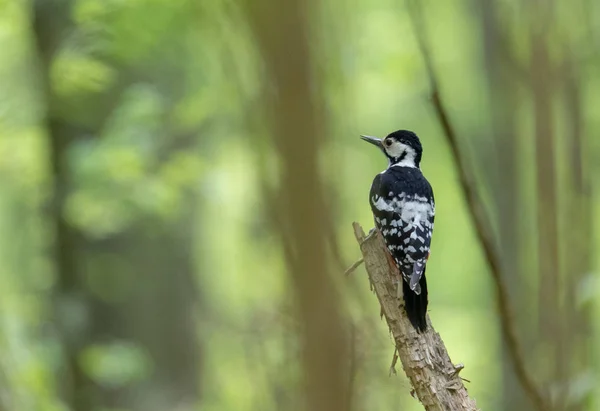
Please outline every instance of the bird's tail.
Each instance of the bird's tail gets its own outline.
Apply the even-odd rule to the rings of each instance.
[[[403,287],[403,294],[405,310],[410,321],[413,326],[418,332],[424,332],[427,328],[427,324],[426,317],[428,301],[427,285],[426,281],[425,272],[422,273],[419,283],[421,290],[420,294],[416,294],[410,287],[409,283],[403,280],[402,279]]]

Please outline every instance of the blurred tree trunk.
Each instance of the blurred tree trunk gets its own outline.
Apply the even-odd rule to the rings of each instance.
[[[53,182],[54,195],[50,215],[54,231],[53,254],[57,279],[54,291],[53,300],[58,331],[62,340],[64,361],[57,380],[60,381],[59,389],[65,402],[75,410],[83,410],[90,409],[91,405],[87,396],[91,383],[78,364],[78,354],[88,341],[89,333],[89,315],[87,301],[81,279],[78,274],[81,239],[65,218],[64,208],[71,184],[67,153],[70,146],[82,132],[54,115],[53,111],[56,106],[56,97],[52,91],[50,72],[53,59],[70,25],[69,17],[71,4],[67,1],[49,1],[39,0],[34,2],[33,28],[40,62],[40,67],[44,96],[46,100],[46,113],[45,124],[47,128],[49,153]]]
[[[499,245],[503,263],[503,275],[507,284],[509,284],[510,300],[514,307],[515,312],[531,312],[532,302],[529,296],[532,291],[523,275],[521,264],[523,247],[521,227],[522,210],[524,206],[521,196],[521,155],[523,144],[519,138],[516,123],[517,100],[514,61],[506,25],[502,24],[496,0],[476,2],[480,8],[482,16],[483,48],[494,141],[493,149],[497,159],[498,168],[492,181],[494,198],[498,215]],[[506,346],[502,344],[503,401],[502,407],[514,410],[528,410],[532,406],[528,400],[511,365]],[[525,340],[531,340],[527,319],[522,316],[516,315],[513,320],[521,338]],[[526,349],[525,356],[530,357]],[[523,344],[525,348],[531,344]]]
[[[314,16],[313,3],[296,0],[283,3],[278,1],[254,0],[247,3],[248,17],[262,53],[269,86],[264,91],[265,107],[275,148],[279,157],[280,181],[275,209],[281,210],[282,216],[277,227],[283,239],[287,252],[287,264],[294,290],[294,296],[300,324],[300,340],[302,344],[302,366],[304,373],[304,408],[313,411],[340,411],[350,408],[346,403],[347,373],[345,328],[332,278],[329,272],[326,255],[327,239],[332,238],[326,218],[326,199],[320,175],[319,157],[324,128],[317,115],[317,108],[322,106],[321,100],[316,92],[319,82],[313,74],[310,22]]]
[[[538,227],[539,292],[541,333],[543,338],[555,336],[559,331],[557,320],[559,316],[557,312],[559,279],[559,257],[557,218],[557,194],[555,146],[555,136],[552,111],[553,91],[552,66],[546,41],[547,26],[548,22],[537,24],[532,21],[531,46],[531,87],[534,105],[537,191],[538,201],[537,205]],[[540,21],[548,18],[543,12]]]
[[[591,252],[594,240],[592,231],[593,223],[591,188],[587,158],[587,145],[584,139],[583,118],[580,85],[581,78],[574,58],[567,49],[563,75],[563,96],[564,106],[567,116],[567,137],[565,141],[565,147],[567,170],[567,183],[564,194],[567,199],[566,209],[563,213],[565,232],[561,246],[565,262],[567,281],[565,281],[566,297],[565,332],[569,337],[567,350],[570,355],[570,380],[572,381],[590,372],[591,350],[590,338],[592,334],[590,304],[582,295],[592,269]],[[589,398],[589,391],[578,398],[573,398],[573,403],[567,405],[569,411],[583,410]]]
[[[538,199],[539,269],[540,320],[542,344],[552,350],[550,355],[555,359],[551,373],[550,381],[555,389],[556,409],[581,410],[587,395],[573,395],[576,391],[584,392],[575,385],[588,370],[589,353],[588,338],[590,332],[588,307],[578,302],[581,288],[591,268],[590,253],[592,241],[591,225],[592,221],[588,183],[585,171],[581,102],[576,62],[571,54],[572,44],[564,48],[564,61],[560,67],[550,56],[554,43],[553,29],[563,16],[554,13],[554,4],[540,2],[532,13],[531,32],[531,87],[533,95],[536,132]],[[567,129],[566,136],[557,141],[555,130],[557,126],[555,109],[560,107],[564,110]],[[562,184],[558,183],[558,164],[566,164],[563,173]],[[562,105],[553,108],[555,97],[561,97]],[[563,94],[559,96],[558,81],[562,81]],[[563,149],[555,150],[558,141]],[[559,229],[558,223],[562,220],[563,230]],[[573,39],[565,38],[567,43]]]
[[[567,405],[568,386],[586,371],[588,323],[586,308],[577,306],[577,289],[590,269],[589,249],[591,243],[589,201],[589,183],[585,182],[582,135],[581,101],[576,63],[570,56],[570,49],[565,51],[567,58],[563,72],[559,72],[558,67],[551,57],[553,28],[556,24],[552,2],[523,3],[523,10],[529,12],[530,52],[529,73],[520,69],[518,60],[512,53],[510,34],[502,23],[498,2],[490,1],[481,4],[485,57],[493,125],[499,162],[499,172],[496,178],[494,191],[499,212],[500,239],[506,277],[511,285],[516,312],[531,312],[537,299],[538,333],[519,315],[515,320],[529,350],[527,358],[541,350],[554,361],[542,363],[542,374],[547,388],[559,389],[554,396],[556,409],[580,410],[582,405],[581,400]],[[522,232],[524,203],[520,196],[523,172],[519,172],[519,154],[524,147],[515,134],[517,129],[515,125],[518,83],[526,81],[532,95],[534,123],[535,160],[534,164],[537,200],[535,207],[537,222],[536,238],[538,251],[538,298],[532,299],[521,262],[527,259],[526,233]],[[504,407],[514,409],[530,409],[529,405],[509,367],[504,367]],[[559,140],[565,144],[564,150],[556,150],[558,143],[555,100],[558,80],[564,81],[563,99],[569,134]],[[564,179],[560,178],[558,164],[567,164]],[[564,236],[558,225],[564,215],[565,221]],[[564,260],[565,271],[561,270],[561,256]]]
[[[552,3],[535,2],[530,9],[530,39],[531,43],[530,70],[531,88],[535,129],[535,139],[537,198],[537,213],[539,305],[540,347],[554,361],[544,363],[550,368],[543,370],[543,375],[547,376],[545,382],[548,388],[567,381],[567,363],[570,355],[566,350],[566,336],[564,310],[564,294],[561,290],[561,276],[558,219],[558,196],[556,145],[554,102],[556,73],[554,62],[550,58],[548,43],[550,28],[554,21]],[[566,394],[561,390],[557,398],[556,409],[562,409]]]
[[[54,231],[54,256],[56,267],[57,281],[54,292],[55,315],[59,332],[62,338],[65,362],[64,369],[61,373],[66,379],[59,379],[63,384],[63,394],[67,402],[76,410],[89,409],[90,405],[88,394],[93,384],[80,367],[78,355],[89,341],[90,333],[89,301],[79,273],[81,261],[80,257],[85,241],[76,230],[71,227],[65,217],[64,206],[69,191],[70,181],[66,155],[69,145],[76,137],[73,129],[57,120],[51,120],[49,125],[50,147],[50,155],[53,172],[55,196],[52,208]]]
[[[92,101],[95,118],[88,126],[76,125],[64,117],[64,108],[81,103],[68,101],[54,93],[51,82],[52,64],[66,37],[75,28],[70,21],[71,2],[62,0],[35,0],[33,11],[33,32],[40,60],[40,73],[46,105],[45,123],[49,142],[49,153],[54,183],[54,196],[50,218],[53,223],[54,239],[53,243],[57,280],[53,295],[57,325],[64,351],[64,364],[58,378],[63,399],[74,411],[84,411],[105,407],[139,410],[164,410],[194,403],[198,397],[200,360],[194,320],[197,298],[194,275],[195,265],[191,250],[194,212],[192,206],[194,202],[191,196],[185,197],[187,211],[171,222],[148,218],[140,220],[136,226],[118,236],[102,240],[93,240],[71,225],[65,213],[65,204],[72,189],[73,170],[69,166],[69,151],[82,139],[97,135],[125,87],[125,82],[117,82],[117,88],[100,95]],[[152,373],[136,383],[104,384],[92,379],[82,368],[81,355],[94,344],[101,346],[124,342],[131,344],[150,358]],[[99,275],[107,291],[116,292],[126,278],[132,283],[124,302],[107,301],[97,288],[98,284],[89,280]],[[113,258],[106,260],[106,249]]]

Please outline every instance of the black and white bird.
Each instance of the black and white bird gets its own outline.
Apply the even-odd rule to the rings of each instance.
[[[427,329],[426,314],[428,302],[427,286],[425,274],[426,263],[429,257],[431,241],[434,223],[435,207],[433,191],[431,186],[420,170],[420,163],[422,155],[422,146],[416,134],[406,130],[400,130],[392,133],[383,139],[367,136],[361,136],[362,139],[380,148],[389,160],[388,168],[377,175],[373,181],[370,192],[369,199],[376,226],[382,234],[388,249],[402,276],[403,294],[407,316],[417,331],[421,332]]]

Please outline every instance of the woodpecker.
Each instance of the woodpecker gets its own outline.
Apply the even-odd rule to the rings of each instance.
[[[362,139],[378,147],[388,159],[388,167],[374,178],[370,191],[369,200],[376,226],[384,238],[386,245],[402,276],[403,294],[405,310],[412,325],[419,332],[427,330],[426,314],[428,298],[425,270],[429,255],[435,215],[435,205],[432,187],[420,170],[420,163],[422,155],[422,146],[415,132],[404,130],[394,131],[383,139],[362,135]]]

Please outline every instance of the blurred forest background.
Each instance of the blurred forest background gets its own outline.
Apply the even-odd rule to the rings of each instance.
[[[529,371],[555,410],[600,410],[597,235],[600,150],[600,3],[588,0],[468,0],[422,1],[418,20],[404,1],[331,0],[322,2],[251,0],[0,0],[0,409],[20,411],[100,410],[422,410],[403,374],[387,376],[394,347],[362,267],[345,279],[343,271],[361,256],[350,227],[353,220],[372,228],[367,194],[373,177],[387,165],[382,155],[359,139],[359,134],[384,135],[398,129],[415,130],[425,146],[422,169],[434,188],[437,202],[436,226],[428,270],[431,318],[454,362],[464,362],[468,390],[483,410],[533,410],[514,373],[500,329],[494,287],[458,184],[455,164],[431,104],[429,80],[415,36],[414,26],[426,33],[435,71],[445,104],[485,203],[502,253],[502,274],[510,292],[513,320]]]

